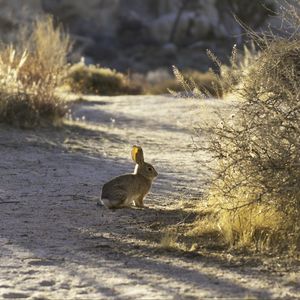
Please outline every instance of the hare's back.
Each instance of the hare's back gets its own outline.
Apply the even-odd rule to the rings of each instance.
[[[134,183],[134,175],[132,174],[126,174],[114,178],[103,185],[102,190],[102,197],[108,196],[112,193],[117,190],[121,190],[125,192],[127,192]]]

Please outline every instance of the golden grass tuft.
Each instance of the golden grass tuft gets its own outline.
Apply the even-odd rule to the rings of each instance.
[[[290,236],[296,231],[291,228],[292,220],[287,220],[285,214],[266,204],[256,203],[249,205],[246,191],[241,191],[240,198],[236,198],[236,202],[230,201],[230,204],[226,203],[224,196],[218,191],[214,194],[211,189],[206,204],[201,203],[196,210],[198,211],[199,215],[197,219],[186,233],[186,236],[190,237],[195,243],[202,243],[203,248],[212,249],[227,249],[243,251],[247,253],[251,252],[273,254],[273,255],[284,252],[295,253],[297,246],[294,239]]]
[[[193,70],[189,70],[181,72],[174,65],[173,71],[177,84],[175,89],[171,87],[169,89],[171,93],[175,94],[179,92],[182,95],[180,92],[183,92],[183,96],[188,97],[203,98],[207,97],[212,98],[223,98],[223,92],[222,87],[220,83],[219,76],[210,70],[206,72],[201,72]]]
[[[183,243],[179,241],[180,234],[177,232],[177,228],[167,228],[162,234],[160,242],[158,245],[161,249],[177,251],[188,251],[187,246]]]
[[[160,247],[164,249],[174,249],[178,248],[177,238],[175,234],[174,233],[166,232],[168,233],[164,233],[161,239],[160,243]]]
[[[32,127],[45,124],[57,124],[64,115],[66,111],[66,107],[64,103],[56,94],[56,89],[61,83],[68,67],[66,59],[71,44],[68,36],[64,34],[60,27],[55,27],[52,17],[47,16],[36,20],[32,26],[32,30],[23,31],[20,35],[16,45],[4,45],[0,51],[0,122],[6,123],[22,127]]]

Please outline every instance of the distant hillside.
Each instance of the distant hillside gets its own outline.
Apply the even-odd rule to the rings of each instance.
[[[208,47],[222,56],[229,51],[233,44],[242,42],[242,29],[233,17],[233,13],[237,14],[242,20],[255,28],[261,27],[270,12],[263,11],[261,3],[266,2],[268,6],[272,0],[259,1],[235,0],[180,0],[90,0],[86,1],[78,0],[30,0],[24,1],[16,0],[0,1],[0,30],[3,41],[14,41],[14,35],[20,25],[40,14],[47,13],[53,14],[58,21],[63,23],[65,27],[72,35],[75,43],[72,59],[77,62],[83,54],[87,62],[98,63],[116,68],[122,71],[131,70],[142,72],[160,67],[167,67],[173,64],[201,69],[207,69],[208,63],[204,53]]]

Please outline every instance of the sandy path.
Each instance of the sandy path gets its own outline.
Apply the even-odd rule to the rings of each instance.
[[[86,101],[76,104],[73,109],[73,117],[78,118],[85,117],[85,121],[67,125],[59,129],[45,129],[23,131],[0,126],[0,151],[1,155],[0,172],[0,298],[9,299],[23,298],[36,299],[173,299],[236,298],[254,297],[263,298],[296,298],[300,296],[299,283],[294,280],[300,273],[289,274],[289,270],[279,272],[267,272],[263,266],[224,263],[192,253],[169,252],[158,248],[162,235],[161,228],[181,221],[187,215],[178,205],[183,199],[196,200],[202,192],[207,172],[205,165],[207,158],[203,153],[193,153],[192,148],[193,125],[200,119],[209,119],[212,111],[218,107],[229,112],[232,104],[212,100],[203,105],[196,101],[160,97],[121,97],[109,98],[91,97]],[[149,208],[144,210],[132,209],[110,211],[95,205],[102,184],[111,177],[132,170],[134,166],[130,160],[130,146],[137,143],[144,147],[145,159],[156,167],[160,175],[145,203]]]

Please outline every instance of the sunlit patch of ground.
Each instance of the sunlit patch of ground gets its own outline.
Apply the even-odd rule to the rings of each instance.
[[[56,129],[19,130],[0,126],[1,179],[0,194],[0,297],[7,299],[21,298],[76,299],[195,299],[213,297],[241,298],[250,297],[262,298],[299,297],[299,266],[282,265],[274,268],[258,259],[235,257],[221,249],[206,249],[193,245],[183,234],[194,219],[193,207],[202,196],[209,173],[207,166],[208,156],[201,152],[193,152],[193,127],[202,119],[213,123],[212,112],[219,108],[223,112],[230,113],[234,103],[210,100],[203,102],[158,96],[126,97],[90,97],[74,104],[72,108],[72,120],[67,121],[63,127]],[[102,184],[113,176],[133,171],[133,164],[130,157],[131,144],[142,144],[146,159],[158,169],[159,176],[145,202],[147,209],[126,209],[111,211],[96,205]]]

